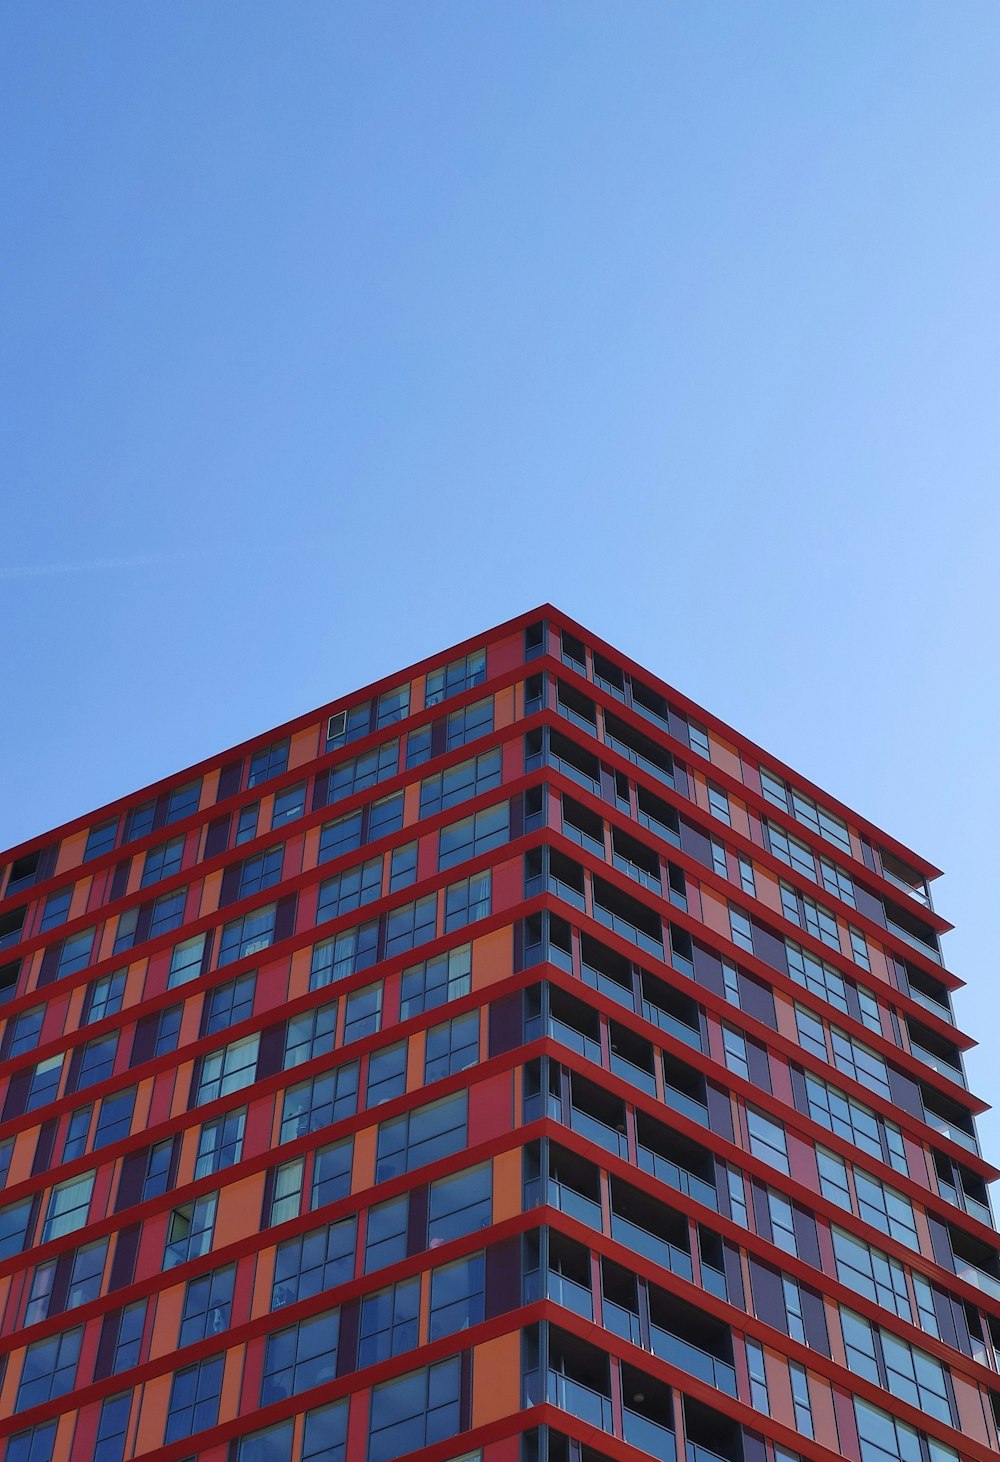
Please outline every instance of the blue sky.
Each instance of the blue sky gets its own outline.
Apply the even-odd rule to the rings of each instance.
[[[1000,435],[1000,10],[994,0],[668,3],[217,3],[21,3],[0,11],[0,413],[3,845],[9,845],[548,598],[946,868],[935,901],[959,927],[945,942],[949,963],[971,986],[957,1001],[960,1022],[993,1046],[969,1062],[974,1088],[997,1101],[997,571]],[[982,1123],[988,1150],[1000,1157],[1000,1118]]]

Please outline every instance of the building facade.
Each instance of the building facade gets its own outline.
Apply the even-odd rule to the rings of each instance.
[[[999,1450],[1000,1252],[985,1184],[996,1172],[980,1155],[957,1031],[928,883],[937,870],[550,606],[546,606],[0,856],[0,1457],[5,1462],[387,1462],[404,1454],[428,1462],[796,1462],[985,1462]]]

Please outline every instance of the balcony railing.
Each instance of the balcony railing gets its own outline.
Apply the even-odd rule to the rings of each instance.
[[[964,1147],[975,1154],[979,1155],[979,1147],[977,1139],[960,1127],[948,1121],[925,1108],[925,1119],[932,1128],[940,1134]]]
[[[1000,1300],[1000,1280],[973,1265],[956,1259],[956,1273],[958,1277],[981,1291],[995,1299]]]
[[[650,891],[658,895],[662,894],[662,885],[659,875],[655,875],[617,852],[613,852],[613,863],[615,868],[624,873]]]
[[[654,1097],[657,1095],[655,1075],[639,1067],[617,1053],[611,1051],[610,1060],[610,1067],[613,1072]]]
[[[548,1033],[562,1044],[577,1052],[598,1065],[601,1065],[601,1048],[600,1041],[584,1034],[554,1017],[548,1017]]]
[[[547,1186],[547,1202],[567,1215],[599,1231],[603,1228],[602,1212],[600,1202],[590,1198],[555,1178],[550,1177]]]
[[[652,1324],[650,1328],[651,1348],[655,1355],[734,1397],[737,1395],[736,1374],[733,1366],[672,1333]]]
[[[700,1051],[702,1047],[701,1033],[654,1003],[644,998],[642,1002],[642,1013],[645,1018],[656,1025],[661,1029]]]
[[[563,1374],[550,1370],[547,1375],[547,1400],[577,1418],[600,1428],[608,1434],[612,1429],[612,1407],[611,1398]]]
[[[692,1260],[690,1254],[618,1214],[612,1213],[612,1237],[649,1259],[690,1282],[693,1276]]]
[[[593,906],[593,915],[600,922],[618,934],[659,959],[663,959],[662,937],[657,939],[638,928],[622,916],[613,912],[595,900]]]
[[[665,1082],[664,1091],[664,1100],[666,1104],[704,1126],[709,1126],[709,1115],[707,1106],[703,1103]]]
[[[604,1297],[602,1301],[602,1315],[604,1326],[620,1337],[636,1345],[641,1344],[641,1328],[639,1315],[632,1311]]]
[[[912,1054],[937,1073],[963,1086],[967,1085],[963,1070],[945,1058],[932,1053],[911,1039],[910,1043]]]
[[[590,1139],[614,1154],[627,1160],[629,1155],[628,1150],[628,1141],[626,1133],[612,1127],[574,1106],[571,1106],[571,1119],[569,1124],[572,1130]]]
[[[931,944],[914,935],[887,917],[887,927],[890,932],[914,949],[930,958],[939,964],[943,963],[941,955],[936,942]]]
[[[631,988],[622,986],[619,982],[606,974],[583,962],[582,967],[582,977],[584,982],[603,993],[629,1009],[634,1009],[634,998]]]
[[[638,1165],[644,1170],[682,1193],[718,1211],[719,1202],[717,1192],[714,1186],[670,1160],[640,1144],[637,1149]]]
[[[676,1450],[673,1430],[625,1406],[623,1410],[623,1431],[626,1441],[642,1450],[660,1462],[675,1462]]]
[[[950,1023],[954,1025],[954,1017],[949,1003],[943,1003],[925,994],[910,983],[909,992],[912,999],[929,1011]]]
[[[562,834],[588,851],[601,860],[605,860],[605,848],[603,842],[594,837],[564,818],[562,824]]]
[[[589,1320],[593,1320],[594,1316],[593,1296],[590,1289],[564,1275],[550,1269],[547,1276],[547,1296],[555,1302]]]

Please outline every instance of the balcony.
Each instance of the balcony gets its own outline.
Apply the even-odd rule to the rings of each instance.
[[[912,1054],[937,1073],[945,1078],[963,1086],[968,1087],[964,1072],[961,1068],[943,1056],[934,1054],[911,1038],[910,1044]]]
[[[717,1192],[714,1186],[667,1158],[640,1144],[637,1149],[638,1163],[640,1168],[680,1192],[718,1211],[719,1202]]]
[[[632,989],[621,984],[618,979],[595,968],[584,961],[581,966],[582,978],[585,983],[605,994],[630,1010],[634,1010],[634,998]]]
[[[611,1222],[611,1231],[613,1239],[690,1282],[693,1277],[693,1268],[690,1254],[664,1239],[659,1237],[613,1211]]]
[[[629,1156],[627,1133],[623,1130],[619,1130],[608,1125],[596,1117],[582,1111],[574,1105],[571,1109],[569,1127],[575,1132],[587,1138],[613,1154],[628,1160]]]
[[[610,1397],[564,1374],[549,1369],[547,1373],[546,1400],[582,1421],[587,1422],[607,1433],[612,1433],[612,1406]],[[531,1395],[529,1390],[529,1404],[534,1404],[542,1398]],[[525,1379],[528,1384],[534,1373],[529,1373]]]
[[[624,1405],[623,1410],[623,1433],[626,1441],[662,1462],[675,1462],[676,1454],[674,1432],[666,1426]]]
[[[546,1190],[548,1203],[553,1207],[599,1232],[603,1229],[602,1211],[600,1202],[587,1196],[555,1177],[550,1176]]]
[[[650,1330],[651,1348],[654,1355],[734,1397],[738,1394],[734,1367],[722,1359],[651,1323]]]
[[[548,1298],[588,1320],[594,1320],[593,1296],[589,1288],[566,1275],[551,1269],[547,1270],[546,1293]]]

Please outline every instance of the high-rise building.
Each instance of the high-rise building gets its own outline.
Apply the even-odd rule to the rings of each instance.
[[[0,1456],[4,1462],[381,1462],[418,1454],[422,1462],[795,1462],[985,1462],[996,1457],[1000,1377],[1000,1249],[985,1184],[997,1171],[981,1158],[951,1002],[927,862],[547,605],[0,856],[0,1330]]]

